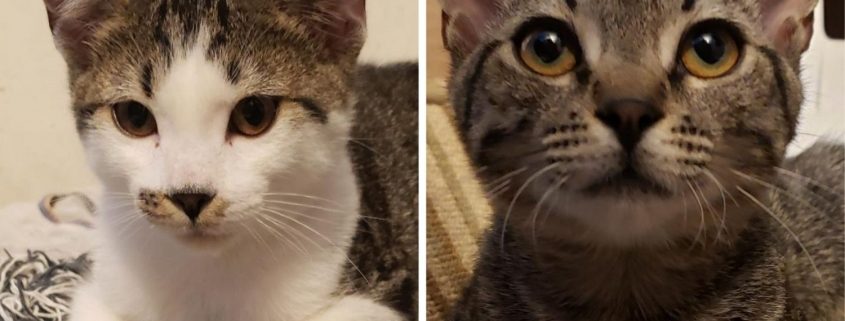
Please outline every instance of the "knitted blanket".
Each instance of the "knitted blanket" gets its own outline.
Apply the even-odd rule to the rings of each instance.
[[[66,320],[71,296],[76,285],[81,282],[91,263],[87,256],[83,255],[75,259],[57,261],[49,258],[44,252],[29,252],[26,257],[14,257],[6,251],[6,260],[0,264],[0,321],[53,321]]]
[[[484,231],[488,228],[491,209],[468,158],[463,145],[454,127],[450,108],[442,105],[428,105],[427,110],[427,236],[427,317],[429,321],[447,320],[451,309],[469,280],[478,254],[478,243]]]

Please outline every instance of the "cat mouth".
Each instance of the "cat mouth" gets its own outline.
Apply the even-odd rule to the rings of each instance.
[[[623,170],[600,179],[584,188],[583,191],[590,196],[614,196],[614,195],[630,197],[640,195],[654,195],[664,197],[669,197],[672,193],[668,188],[640,173],[633,167],[628,165]]]

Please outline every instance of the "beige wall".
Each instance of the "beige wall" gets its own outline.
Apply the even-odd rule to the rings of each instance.
[[[76,135],[70,111],[64,64],[53,46],[42,1],[34,0],[0,0],[0,206],[15,201],[30,201],[40,199],[45,193],[84,190],[96,186],[96,181],[85,164],[81,146]],[[385,62],[401,60],[416,60],[418,52],[418,5],[416,0],[368,0],[368,22],[369,40],[362,53],[362,60],[369,62]]]

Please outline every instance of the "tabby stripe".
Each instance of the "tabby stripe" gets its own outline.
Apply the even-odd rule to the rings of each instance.
[[[740,124],[732,130],[734,136],[741,137],[753,137],[757,146],[765,153],[765,162],[762,166],[773,166],[781,163],[781,157],[776,154],[774,148],[774,143],[769,135],[758,130],[750,128],[743,124]]]
[[[461,128],[463,132],[467,132],[471,126],[470,120],[472,112],[472,107],[474,103],[474,95],[477,87],[477,83],[483,71],[484,64],[493,52],[496,49],[500,46],[502,42],[497,40],[490,43],[484,47],[475,66],[474,66],[472,75],[467,81],[465,85],[467,95],[464,107],[462,123],[461,124]]]
[[[789,131],[788,136],[789,134],[788,140],[792,140],[795,135],[795,126],[792,125],[797,121],[796,116],[790,111],[788,101],[788,91],[787,86],[782,74],[783,73],[783,69],[780,63],[777,53],[772,49],[760,46],[759,48],[772,64],[774,77],[775,77],[780,97],[780,106],[783,112],[784,117],[787,122],[786,126]]]
[[[682,7],[682,10],[685,12],[692,10],[695,4],[695,0],[684,0]]]
[[[237,84],[240,79],[241,71],[240,66],[237,60],[231,60],[227,65],[227,77],[231,84],[235,85],[236,84]]]
[[[229,8],[227,4],[226,0],[219,0],[217,3],[217,11],[218,21],[221,29],[225,30],[229,30]]]
[[[566,3],[570,9],[570,10],[574,11],[576,9],[577,5],[577,1],[575,0],[566,0]]]
[[[298,104],[308,111],[309,115],[319,122],[324,124],[328,122],[328,117],[326,111],[322,108],[314,101],[312,99],[301,97],[296,97],[294,98],[288,98],[288,100]]]
[[[94,129],[94,126],[90,122],[91,118],[92,118],[96,111],[102,104],[89,104],[87,105],[74,106],[73,110],[76,123],[76,127],[78,132],[82,132],[88,130]]]
[[[153,86],[152,81],[152,67],[150,63],[146,63],[143,68],[141,77],[141,81],[142,88],[147,98],[152,98],[152,90]]]
[[[164,24],[167,18],[167,13],[168,11],[167,6],[168,0],[163,0],[160,4],[157,10],[156,24],[154,30],[154,37],[157,42],[162,46],[162,50],[165,56],[169,57],[171,55],[172,49],[171,41],[170,40],[164,29]]]

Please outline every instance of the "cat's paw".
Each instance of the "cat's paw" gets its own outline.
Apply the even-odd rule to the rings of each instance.
[[[367,298],[359,296],[346,296],[314,317],[307,321],[405,321],[405,318],[392,309]]]
[[[87,284],[80,287],[74,295],[70,313],[70,317],[69,321],[126,321],[120,318],[109,309],[105,305],[96,294],[96,291],[93,286]]]

